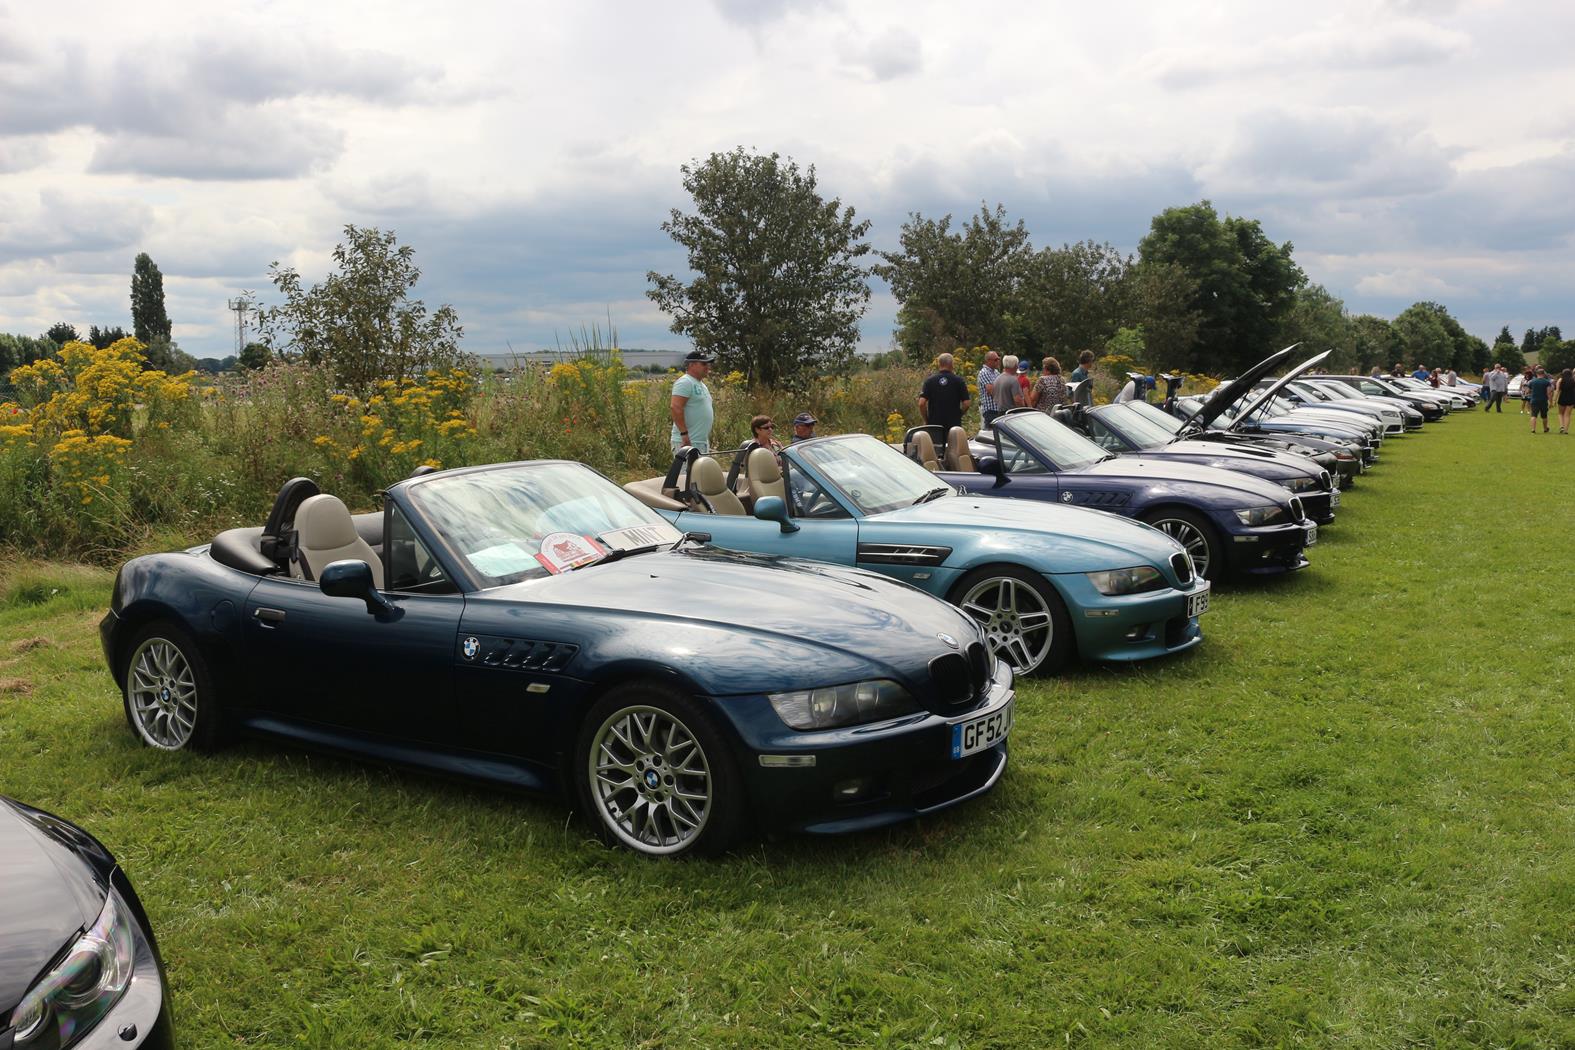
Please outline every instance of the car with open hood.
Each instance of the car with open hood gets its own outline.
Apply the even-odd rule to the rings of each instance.
[[[1203,639],[1198,617],[1208,608],[1210,590],[1182,546],[1162,531],[1096,511],[960,494],[952,484],[872,436],[849,434],[798,442],[780,452],[749,445],[734,456],[727,477],[718,459],[681,449],[668,476],[628,485],[684,530],[705,530],[717,545],[738,550],[806,558],[873,569],[955,604],[983,630],[994,652],[1020,673],[1052,672],[1076,655],[1091,661],[1133,662],[1187,650]]]
[[[1317,355],[1292,368],[1267,389],[1255,389],[1263,376],[1280,365],[1297,348],[1293,346],[1279,351],[1237,377],[1223,382],[1206,396],[1180,398],[1175,401],[1176,412],[1190,429],[1220,428],[1243,434],[1309,434],[1321,437],[1357,441],[1363,450],[1364,460],[1370,467],[1376,459],[1385,432],[1382,424],[1347,413],[1294,410],[1276,397],[1281,385],[1314,368],[1327,354]]]
[[[1152,420],[1145,410],[1156,411],[1153,406],[1139,400],[1105,405],[1094,405],[1078,402],[1055,409],[1052,417],[1084,435],[1108,452],[1238,471],[1281,486],[1300,497],[1308,517],[1322,525],[1332,524],[1341,498],[1333,473],[1303,455],[1268,449],[1226,445],[1182,437]]]
[[[117,1047],[169,1050],[174,1044],[168,983],[151,924],[131,881],[108,850],[86,830],[59,817],[0,795],[0,1047],[11,1050],[90,1050]]]
[[[1330,440],[1302,434],[1266,435],[1242,434],[1210,428],[1187,426],[1177,414],[1177,402],[1181,395],[1173,389],[1160,405],[1142,401],[1129,402],[1130,406],[1154,425],[1161,427],[1175,437],[1237,448],[1260,449],[1293,453],[1307,458],[1332,474],[1342,489],[1350,487],[1365,468],[1361,447],[1353,442]],[[1165,380],[1181,378],[1164,376]]]
[[[956,608],[875,573],[809,561],[743,555],[690,535],[581,463],[538,461],[436,471],[391,485],[381,510],[353,517],[342,501],[301,477],[284,485],[264,526],[228,530],[198,548],[131,559],[120,568],[100,634],[132,730],[148,746],[166,750],[213,747],[238,731],[528,790],[566,793],[606,841],[651,856],[718,850],[758,823],[827,833],[878,826],[953,806],[990,790],[1005,770],[1014,699],[1012,671],[990,653],[982,628]]]
[[[1160,529],[1186,548],[1199,575],[1216,582],[1234,575],[1274,575],[1306,568],[1305,548],[1317,542],[1318,525],[1308,517],[1300,497],[1279,485],[1240,472],[1137,455],[1118,456],[1040,411],[997,417],[993,426],[957,451],[949,450],[939,477],[969,493],[1097,509],[1132,518]]]

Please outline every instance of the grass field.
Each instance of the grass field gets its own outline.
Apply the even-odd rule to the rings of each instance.
[[[1569,556],[1575,549],[1575,439],[1526,434],[1525,417],[1475,412],[1387,444],[1379,469],[1360,480],[1299,577],[1219,592],[1199,651],[1137,670],[1093,668],[1021,688],[1010,771],[994,794],[941,817],[891,831],[840,839],[756,839],[725,860],[654,863],[600,847],[561,805],[254,742],[212,756],[155,754],[132,741],[93,632],[110,582],[99,572],[24,563],[0,585],[0,791],[82,822],[119,855],[150,909],[171,973],[179,1032],[186,1047],[844,1046],[1575,1046],[1575,760]]]

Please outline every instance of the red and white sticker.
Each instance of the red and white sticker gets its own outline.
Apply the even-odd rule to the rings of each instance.
[[[597,562],[606,557],[607,550],[592,537],[573,533],[561,532],[550,534],[543,539],[536,559],[549,573],[557,574]]]

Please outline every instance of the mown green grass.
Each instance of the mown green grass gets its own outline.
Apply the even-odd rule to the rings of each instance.
[[[758,839],[725,860],[654,863],[600,847],[558,804],[253,742],[213,756],[159,755],[134,744],[98,650],[93,626],[107,598],[107,575],[35,564],[10,573],[0,595],[0,790],[84,823],[117,854],[137,883],[162,940],[185,1046],[887,1046],[1546,1046],[1575,1044],[1575,808],[1568,552],[1575,548],[1575,439],[1526,435],[1524,418],[1470,413],[1387,446],[1379,469],[1361,480],[1299,577],[1219,593],[1200,651],[1136,670],[1095,668],[1021,688],[1011,770],[993,795],[936,819],[863,837]]]

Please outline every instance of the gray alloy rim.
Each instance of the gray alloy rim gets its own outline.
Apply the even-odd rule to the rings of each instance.
[[[1015,671],[1025,673],[1037,668],[1048,656],[1054,639],[1053,617],[1045,599],[1036,589],[1013,577],[995,577],[979,581],[963,597],[959,606],[984,628],[990,649],[1010,664]]]
[[[1157,528],[1169,535],[1184,547],[1192,560],[1195,574],[1206,578],[1211,564],[1210,553],[1207,539],[1198,528],[1186,521],[1178,519],[1161,519],[1151,523]]]
[[[186,746],[191,739],[197,718],[198,696],[192,668],[179,647],[164,638],[154,637],[143,642],[134,653],[130,662],[126,688],[132,717],[139,734],[151,746],[167,750],[177,750]]]
[[[703,832],[712,811],[711,776],[703,748],[688,727],[671,713],[654,707],[639,705],[617,710],[600,725],[592,741],[587,772],[600,818],[624,845],[646,854],[674,854],[691,846]]]

